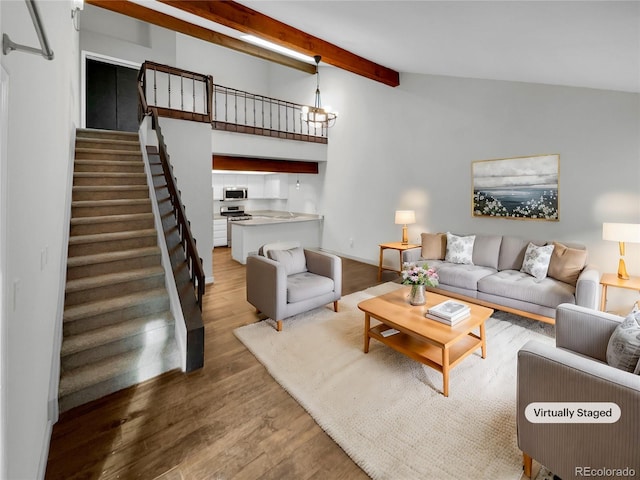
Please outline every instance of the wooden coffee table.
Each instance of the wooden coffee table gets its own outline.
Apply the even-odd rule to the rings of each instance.
[[[357,307],[365,313],[364,330],[364,352],[368,354],[370,339],[373,338],[401,353],[442,373],[443,377],[443,394],[447,398],[449,390],[449,371],[479,347],[482,351],[482,358],[486,358],[485,322],[493,313],[492,309],[468,303],[471,310],[470,316],[452,327],[427,318],[425,314],[429,308],[449,299],[445,296],[430,292],[427,293],[427,303],[422,306],[413,306],[408,302],[409,286],[359,303]],[[397,329],[400,333],[386,337],[381,333],[392,328]],[[372,317],[383,323],[373,327],[370,326]],[[479,328],[479,335],[473,332]]]

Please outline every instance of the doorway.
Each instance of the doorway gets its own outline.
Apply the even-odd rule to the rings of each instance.
[[[138,69],[87,57],[85,61],[85,111],[86,127],[100,129],[138,132],[138,105],[137,82]]]

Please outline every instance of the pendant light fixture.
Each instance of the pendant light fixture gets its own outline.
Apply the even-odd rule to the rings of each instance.
[[[301,112],[302,120],[309,124],[310,128],[327,128],[334,125],[337,117],[337,112],[330,112],[330,107],[322,108],[319,85],[319,64],[321,60],[321,56],[317,54],[314,58],[316,65],[316,75],[317,85],[315,95],[314,107],[306,106],[302,107]]]

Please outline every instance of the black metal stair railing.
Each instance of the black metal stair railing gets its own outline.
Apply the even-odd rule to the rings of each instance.
[[[138,78],[138,91],[141,115],[152,115],[152,124],[158,139],[158,149],[163,171],[177,223],[182,246],[185,252],[188,267],[194,288],[198,305],[202,310],[202,301],[205,291],[205,277],[203,265],[196,246],[196,242],[191,231],[190,226],[172,170],[158,119],[159,113],[175,118],[185,118],[178,113],[186,113],[189,120],[202,121],[210,121],[210,109],[201,112],[187,111],[165,107],[150,106],[147,102],[147,97],[145,93],[145,81],[150,66],[154,68],[159,65],[145,62],[140,70]],[[194,76],[192,72],[181,71],[172,67],[167,67],[173,73],[184,74]],[[195,111],[195,101],[192,107]],[[206,76],[201,76],[206,80]]]
[[[294,140],[318,143],[327,143],[327,127],[307,123],[302,120],[302,105],[261,95],[251,93],[219,85],[213,85],[213,98],[212,125],[214,129]]]

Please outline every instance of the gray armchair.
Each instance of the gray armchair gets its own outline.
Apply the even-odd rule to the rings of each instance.
[[[564,480],[584,478],[586,469],[601,470],[605,475],[598,478],[611,478],[617,469],[636,472],[622,478],[638,478],[640,471],[640,376],[606,365],[606,352],[609,339],[616,327],[623,319],[617,316],[569,304],[562,304],[557,308],[556,323],[556,348],[530,340],[518,353],[517,378],[517,433],[518,445],[523,454],[525,475],[530,477],[533,458]],[[616,423],[531,423],[525,417],[525,409],[531,402],[613,402],[621,408],[621,417]]]
[[[248,255],[246,265],[246,277],[247,299],[256,309],[275,321],[277,330],[282,331],[282,320],[292,316],[333,302],[334,311],[338,312],[338,301],[341,297],[342,274],[341,259],[333,254],[300,248],[279,251],[272,248],[268,259],[267,252],[261,249],[261,253]],[[304,259],[300,256],[304,251]]]

